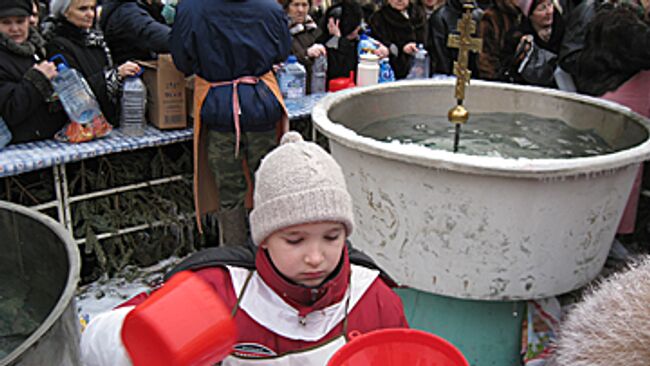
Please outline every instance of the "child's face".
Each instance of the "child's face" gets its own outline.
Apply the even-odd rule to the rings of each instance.
[[[321,222],[297,225],[280,230],[269,236],[261,246],[267,250],[273,263],[282,274],[293,281],[304,286],[313,287],[320,285],[334,270],[340,261],[346,237],[346,231],[343,224],[335,222]]]

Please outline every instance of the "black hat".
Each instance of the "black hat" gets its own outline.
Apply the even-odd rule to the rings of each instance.
[[[32,12],[32,2],[29,0],[0,0],[0,18],[8,17],[13,16],[30,16]]]

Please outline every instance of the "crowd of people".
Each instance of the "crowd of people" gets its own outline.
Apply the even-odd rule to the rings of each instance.
[[[11,0],[0,4],[0,51],[4,56],[0,66],[0,115],[13,134],[12,143],[51,138],[67,119],[47,82],[57,74],[56,67],[47,59],[56,54],[63,54],[70,65],[80,71],[87,80],[100,103],[102,110],[112,124],[118,124],[119,97],[122,79],[138,72],[140,67],[134,62],[154,59],[157,54],[171,52],[171,34],[177,2],[156,0],[105,0],[99,4],[94,0],[51,0],[43,3],[38,0]],[[637,72],[650,67],[645,47],[631,47],[630,39],[647,42],[643,37],[628,37],[625,25],[614,27],[614,18],[617,24],[638,24],[639,31],[645,34],[648,20],[646,0],[471,0],[474,7],[472,17],[478,23],[477,35],[484,39],[481,53],[471,55],[469,65],[473,78],[565,89],[597,96],[613,91]],[[315,57],[328,56],[327,79],[346,77],[356,70],[359,60],[357,47],[360,35],[366,33],[380,43],[373,53],[382,58],[388,58],[397,79],[405,79],[419,43],[428,51],[431,74],[451,74],[457,50],[446,45],[448,36],[457,32],[457,23],[463,12],[463,0],[339,0],[327,5],[309,0],[277,0],[284,11],[291,40],[290,51],[309,72]],[[608,32],[603,40],[593,35],[596,13],[620,14],[624,16],[604,17],[602,27],[625,33],[620,35]],[[584,48],[597,49],[596,56],[589,52],[582,56]],[[616,61],[611,58],[633,54],[625,60]],[[607,68],[594,60],[606,58]],[[619,37],[628,42],[608,41]],[[274,60],[276,65],[285,60]]]

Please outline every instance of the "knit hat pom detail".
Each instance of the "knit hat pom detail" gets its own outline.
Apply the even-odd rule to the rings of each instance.
[[[302,142],[304,141],[302,137],[298,132],[294,131],[289,131],[282,136],[280,143],[280,145],[285,145],[283,144]]]

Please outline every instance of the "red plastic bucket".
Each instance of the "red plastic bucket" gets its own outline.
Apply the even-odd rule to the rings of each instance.
[[[328,366],[364,366],[368,365],[379,366],[417,365],[422,366],[469,366],[468,362],[459,350],[443,338],[423,331],[411,329],[397,328],[393,329],[383,329],[374,331],[355,337],[335,353],[328,363]]]
[[[131,311],[125,318],[121,333],[122,339],[134,366],[196,366],[211,365],[222,360],[231,352],[236,339],[236,327],[229,310],[215,291],[207,282],[192,272],[184,271],[175,275],[160,289]]]

